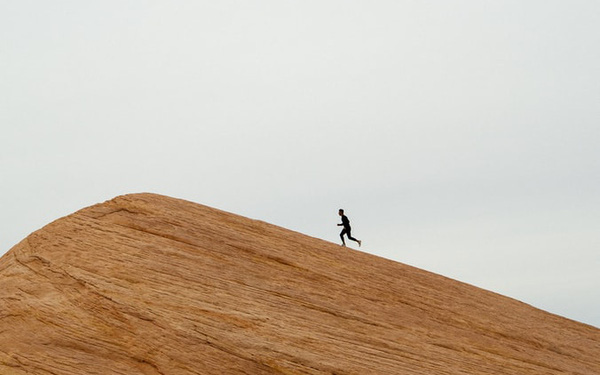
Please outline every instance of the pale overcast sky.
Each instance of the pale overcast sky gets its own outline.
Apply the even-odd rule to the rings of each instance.
[[[50,221],[124,193],[153,192],[190,200],[281,226],[333,242],[339,242],[337,208],[345,208],[353,226],[353,234],[364,241],[361,250],[418,267],[509,296],[557,314],[600,327],[600,2],[595,0],[441,1],[106,1],[0,1],[0,255]]]

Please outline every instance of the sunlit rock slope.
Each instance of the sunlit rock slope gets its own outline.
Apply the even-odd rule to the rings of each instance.
[[[453,374],[600,374],[600,330],[541,311],[520,302],[431,273],[333,244],[259,221],[255,221],[190,202],[152,194],[125,195],[57,220],[26,238],[0,259],[0,375],[46,374],[220,374],[419,374],[430,375]]]

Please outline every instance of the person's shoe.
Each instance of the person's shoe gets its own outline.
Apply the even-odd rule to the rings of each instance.
[[[362,241],[360,240],[357,241],[360,248]]]
[[[344,243],[343,242],[341,246],[343,247],[346,247],[346,244]]]

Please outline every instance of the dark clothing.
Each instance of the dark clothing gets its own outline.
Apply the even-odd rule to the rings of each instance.
[[[347,230],[347,232],[350,232],[350,228],[351,230],[349,219],[344,215],[341,216],[342,222],[342,224],[345,230]]]
[[[351,229],[349,226],[348,228],[344,227],[345,228],[341,231],[340,236],[342,240],[342,242],[345,242],[343,237],[345,233],[346,234],[347,234],[348,239],[358,242],[358,240],[352,237],[351,234]]]
[[[342,221],[342,226],[343,224],[344,229],[341,231],[340,236],[342,240],[342,243],[345,243],[343,235],[346,234],[348,238],[349,239],[358,242],[360,241],[356,239],[351,236],[351,228],[349,220],[346,215],[342,215],[341,217]]]

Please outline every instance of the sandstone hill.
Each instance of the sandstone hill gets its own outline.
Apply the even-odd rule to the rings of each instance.
[[[600,374],[600,330],[534,308],[524,303],[399,263],[349,249],[259,221],[252,220],[193,203],[151,194],[126,195],[85,209],[50,224],[26,238],[0,259],[0,375],[167,374],[422,374],[431,375],[454,374]]]

